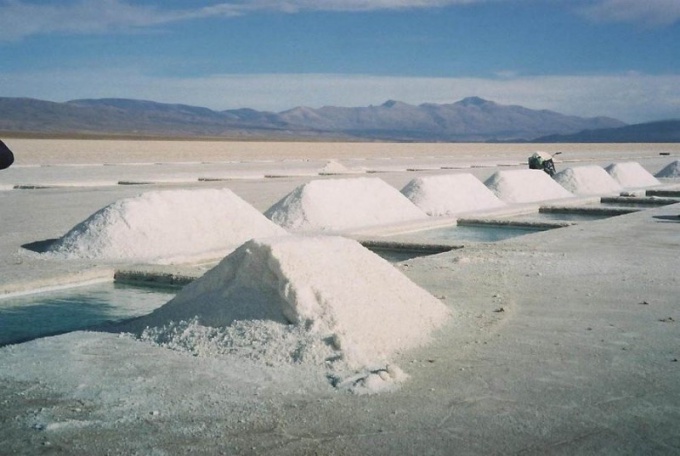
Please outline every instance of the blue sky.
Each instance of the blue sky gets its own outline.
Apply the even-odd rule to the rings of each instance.
[[[0,96],[37,98],[56,101],[84,98],[122,97],[205,106],[217,110],[248,107],[276,112],[298,106],[364,106],[394,99],[410,103],[450,103],[472,95],[500,102],[585,116],[606,115],[632,123],[680,116],[680,0],[255,0],[251,1],[189,0],[0,0]]]

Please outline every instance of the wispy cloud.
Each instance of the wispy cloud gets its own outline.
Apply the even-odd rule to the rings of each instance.
[[[262,110],[280,111],[301,105],[319,107],[324,105],[361,106],[380,104],[389,99],[395,99],[414,104],[426,102],[449,103],[474,95],[505,104],[516,104],[535,109],[548,109],[567,114],[586,116],[608,115],[631,123],[668,118],[680,118],[680,75],[657,76],[634,73],[596,76],[564,76],[481,78],[440,78],[326,74],[279,74],[217,75],[193,78],[163,78],[151,77],[127,68],[110,69],[33,73],[0,73],[0,96],[24,96],[59,101],[81,98],[123,97],[205,106],[217,110],[246,107]]]
[[[117,0],[99,0],[95,1],[83,0],[74,3],[48,4],[36,4],[12,0],[0,3],[0,39],[11,40],[37,34],[61,33],[82,34],[100,33],[146,27],[186,19],[191,16],[186,12],[162,11],[154,7],[133,5]]]
[[[264,11],[293,14],[306,11],[357,12],[368,11],[421,9],[460,6],[483,3],[500,3],[517,0],[251,0],[217,1],[207,6],[172,9],[155,6],[135,4],[128,0],[78,0],[50,3],[34,3],[29,0],[0,0],[0,40],[15,40],[37,34],[63,33],[68,34],[91,34],[127,31],[177,22],[212,17],[234,17]],[[564,0],[565,7],[576,10],[591,20],[602,21],[637,22],[649,25],[670,25],[680,20],[680,2],[676,0],[579,0],[573,3]],[[556,0],[533,0],[547,2]]]
[[[579,9],[581,13],[592,20],[610,22],[617,22],[640,23],[647,26],[666,26],[674,24],[680,20],[680,1],[676,0],[598,0]]]
[[[212,17],[232,17],[260,11],[270,11],[286,13],[295,13],[303,11],[355,11],[392,10],[439,7],[483,2],[488,0],[280,0],[264,0],[217,2],[207,6],[178,9],[169,9],[145,5],[139,5],[123,0],[81,0],[51,4],[35,3],[24,0],[0,0],[0,40],[14,40],[37,34],[63,33],[78,34],[104,33],[136,29],[189,20]]]

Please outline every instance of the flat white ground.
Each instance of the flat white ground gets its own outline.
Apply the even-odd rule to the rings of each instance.
[[[403,354],[395,362],[411,377],[397,391],[363,397],[334,390],[319,371],[308,366],[266,365],[237,357],[203,358],[166,350],[113,333],[77,332],[0,349],[0,449],[7,454],[511,454],[677,454],[680,450],[680,280],[677,261],[680,244],[680,204],[488,244],[469,244],[458,251],[401,262],[396,267],[451,308],[455,315],[430,345]],[[637,161],[653,174],[680,156],[679,145],[496,145],[61,141],[6,140],[18,159],[13,167],[0,173],[0,293],[18,292],[96,278],[110,279],[118,266],[99,262],[46,260],[21,246],[57,238],[95,211],[116,200],[155,188],[227,187],[262,212],[301,183],[312,180],[331,158],[348,167],[372,171],[398,190],[415,176],[469,171],[483,180],[499,169],[523,168],[527,156],[537,149],[565,151],[556,167]],[[176,266],[179,271],[200,274],[202,269]]]

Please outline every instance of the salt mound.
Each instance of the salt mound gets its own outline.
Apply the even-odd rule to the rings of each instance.
[[[421,177],[412,180],[400,191],[417,206],[431,216],[442,216],[469,211],[489,209],[505,206],[505,203],[500,200],[472,174],[457,174]]]
[[[365,172],[362,170],[357,170],[351,169],[345,166],[339,162],[335,160],[329,160],[325,165],[319,172],[320,175],[326,175],[347,174],[360,173]]]
[[[267,219],[259,212],[228,189],[204,189],[200,190],[177,190],[148,192],[132,198],[123,199],[101,209],[73,228],[49,248],[50,254],[72,258],[148,261],[217,252],[223,255],[250,239],[254,237],[280,235],[286,232]]]
[[[485,181],[485,185],[494,192],[497,197],[506,202],[513,203],[525,203],[572,197],[572,194],[556,182],[541,170],[523,169],[525,170],[516,170],[500,171],[495,173]]]
[[[621,163],[614,163],[609,165],[605,169],[622,187],[644,187],[648,186],[659,185],[660,183],[653,175],[646,170],[637,162],[625,162]]]
[[[666,166],[660,171],[654,177],[661,178],[676,178],[680,177],[680,160],[676,160]]]
[[[622,188],[602,167],[595,165],[584,166],[568,168],[558,173],[554,176],[555,181],[571,192],[578,195],[594,195],[620,192]]]
[[[354,178],[352,179],[335,179],[315,180],[299,187],[267,210],[264,214],[276,223],[291,230],[310,231],[324,230],[332,231],[371,225],[385,224],[411,220],[423,219],[428,216],[397,190],[378,178]]]
[[[172,321],[195,321],[202,325],[216,328],[239,324],[244,321],[268,321],[302,328],[306,334],[315,334],[318,347],[310,349],[326,353],[332,351],[350,366],[356,367],[384,361],[396,353],[426,343],[430,333],[445,322],[449,315],[448,309],[438,300],[412,282],[391,265],[353,240],[339,237],[313,236],[287,236],[252,240],[240,247],[203,276],[185,287],[175,298],[142,320],[142,324],[160,327]],[[260,339],[256,330],[250,337]]]

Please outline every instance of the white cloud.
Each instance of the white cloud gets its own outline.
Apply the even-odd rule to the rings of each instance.
[[[441,7],[453,5],[463,5],[467,4],[480,3],[489,0],[255,0],[249,3],[249,9],[282,11],[287,12],[310,11],[308,10],[321,11],[361,11],[384,10],[392,10]]]
[[[119,0],[82,0],[72,3],[56,5],[52,4],[38,4],[9,0],[0,5],[0,40],[13,40],[36,34],[63,33],[100,33],[123,29],[127,29],[151,26],[184,19],[190,16],[187,12],[164,12],[150,6],[135,6]]]
[[[137,29],[182,21],[212,17],[232,17],[259,11],[271,11],[285,13],[295,13],[303,11],[359,12],[366,11],[420,9],[493,2],[507,2],[513,0],[249,0],[237,0],[226,2],[216,2],[211,5],[181,9],[168,9],[160,6],[153,6],[133,4],[130,0],[77,0],[49,3],[33,3],[28,0],[0,0],[0,41],[15,40],[37,34],[63,33],[74,34],[104,33]],[[639,22],[649,25],[670,25],[680,20],[680,0],[579,0],[571,4],[566,0],[562,0],[568,8],[575,9],[589,19],[597,21]],[[532,0],[548,2],[556,0]]]
[[[641,23],[648,26],[665,26],[673,24],[680,20],[680,0],[599,0],[594,3],[580,9],[581,13],[592,20],[610,22],[618,22]]]
[[[302,11],[362,11],[441,7],[451,5],[459,5],[484,2],[490,0],[262,0],[219,2],[207,6],[173,10],[149,6],[136,5],[127,0],[80,0],[50,4],[34,3],[24,0],[0,0],[0,40],[14,40],[37,34],[64,33],[79,34],[102,33],[161,25],[173,22],[212,17],[231,17],[259,11],[272,11],[288,13],[294,13]]]
[[[630,123],[680,117],[680,75],[657,76],[632,73],[619,75],[519,77],[490,79],[468,78],[385,77],[365,75],[309,74],[218,75],[196,78],[154,78],[124,68],[114,69],[35,73],[0,73],[0,96],[23,96],[58,101],[80,98],[122,97],[204,106],[217,110],[247,107],[262,110],[280,111],[301,105],[319,107],[324,105],[361,106],[380,104],[391,98],[413,104],[428,102],[451,103],[469,96],[478,96],[504,104],[516,104],[535,109],[546,109],[579,116],[612,116]]]

